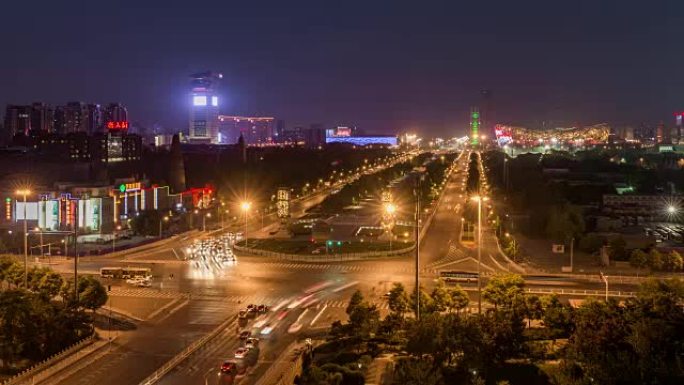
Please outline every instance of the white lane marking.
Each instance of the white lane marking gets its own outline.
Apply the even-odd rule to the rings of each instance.
[[[329,305],[325,304],[319,313],[317,313],[315,317],[314,317],[310,323],[310,326],[313,326],[314,324],[326,309],[328,306]]]
[[[343,290],[356,285],[360,282],[358,281],[353,281],[349,283],[332,290],[333,293],[336,293]]]

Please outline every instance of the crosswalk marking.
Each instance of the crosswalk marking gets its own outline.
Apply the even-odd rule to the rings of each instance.
[[[152,298],[179,298],[184,296],[182,293],[170,291],[162,291],[150,289],[140,288],[113,288],[107,293],[111,296],[139,297]]]

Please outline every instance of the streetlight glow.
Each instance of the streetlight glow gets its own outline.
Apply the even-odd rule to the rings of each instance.
[[[676,207],[672,205],[669,205],[667,208],[667,212],[670,214],[674,214],[678,211]]]
[[[252,204],[250,203],[252,202],[244,201],[243,201],[240,206],[242,210],[246,212],[250,210]]]
[[[389,203],[385,204],[385,212],[390,215],[394,214],[396,212],[397,208],[393,203]]]

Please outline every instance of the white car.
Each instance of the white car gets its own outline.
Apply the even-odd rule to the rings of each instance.
[[[242,359],[246,356],[249,351],[249,348],[244,347],[240,347],[242,348],[239,348],[235,351],[234,356],[237,359]]]

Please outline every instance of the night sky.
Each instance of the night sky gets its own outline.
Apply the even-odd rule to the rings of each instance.
[[[318,123],[356,125],[371,132],[388,133],[410,130],[437,135],[453,135],[465,132],[469,107],[479,102],[481,88],[493,89],[492,105],[498,121],[535,125],[549,120],[556,124],[608,122],[614,124],[672,122],[672,111],[684,109],[684,1],[581,1],[375,1],[157,1],[139,0],[37,1],[7,0],[1,4],[0,104],[42,101],[57,105],[72,100],[102,103],[118,100],[128,106],[132,121],[145,125],[159,124],[169,130],[187,129],[189,73],[212,70],[224,73],[222,113],[274,116],[285,120],[287,125]]]

